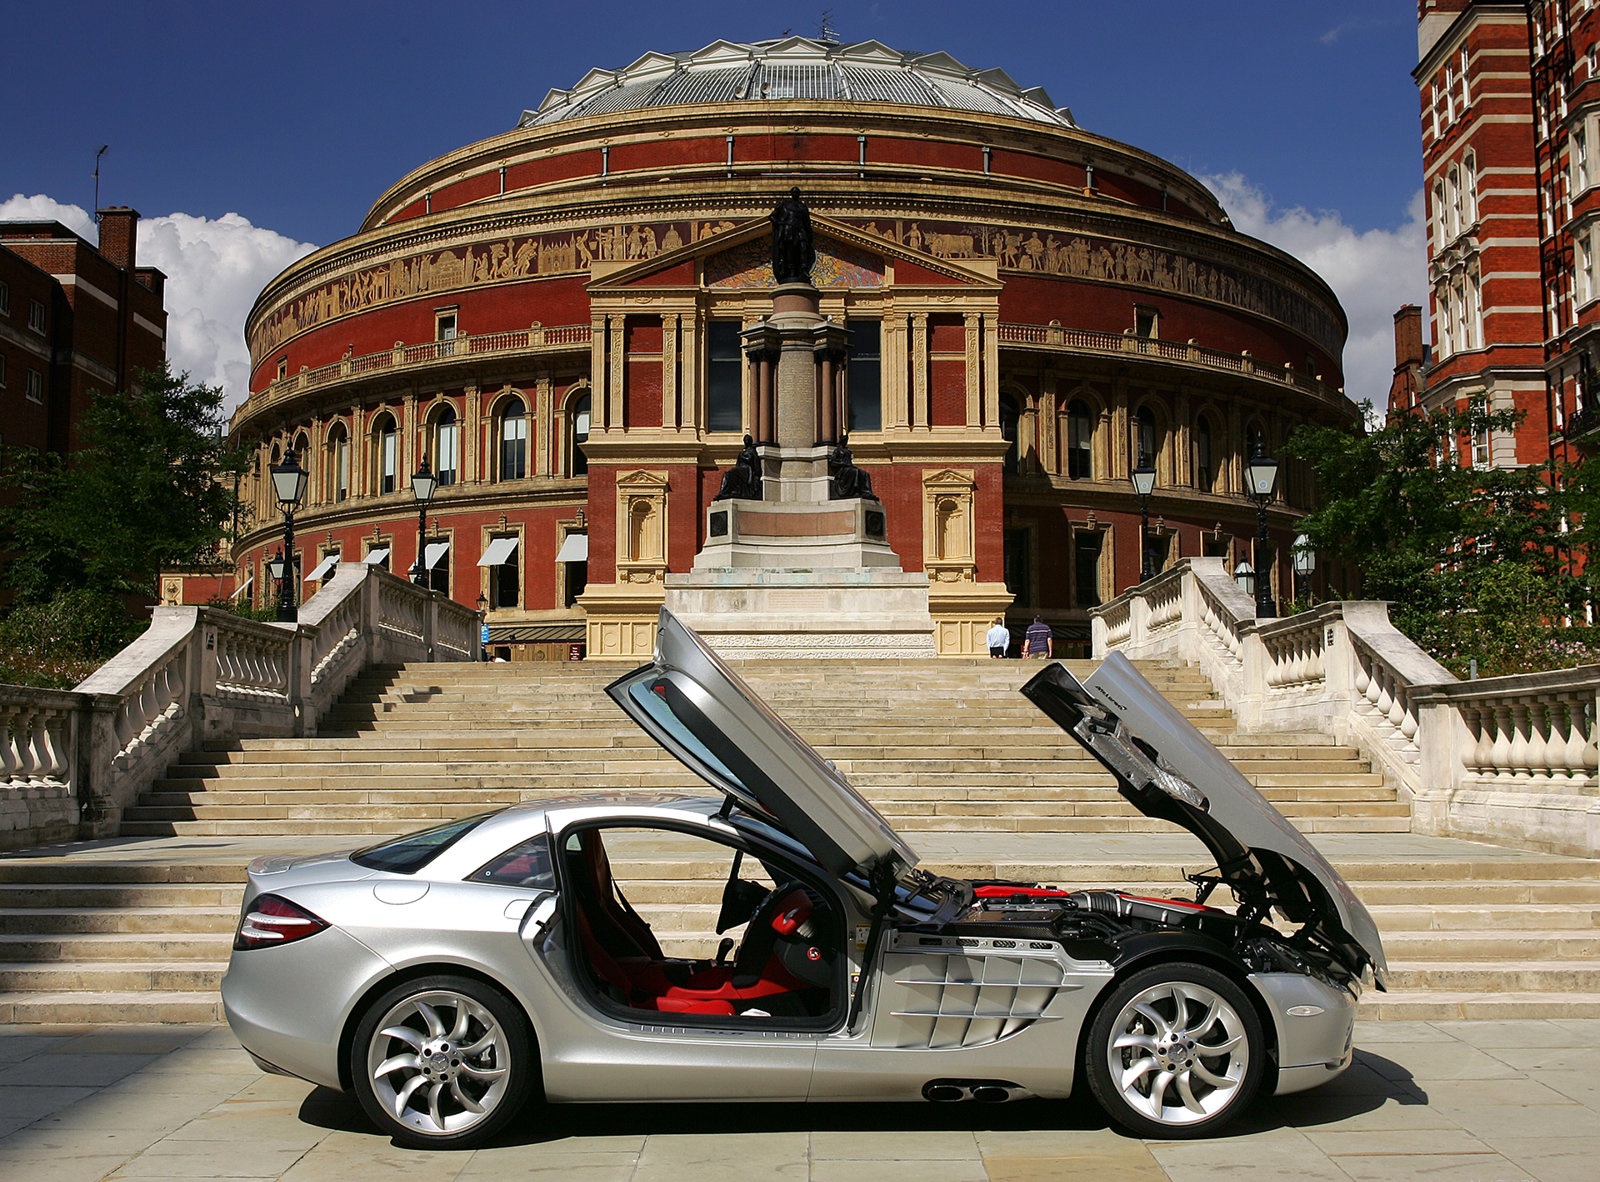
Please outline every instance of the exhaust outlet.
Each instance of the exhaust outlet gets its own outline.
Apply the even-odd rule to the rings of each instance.
[[[1007,1088],[997,1085],[980,1085],[971,1088],[971,1095],[974,1100],[980,1103],[1003,1103],[1011,1100],[1011,1092]]]
[[[966,1089],[954,1084],[946,1083],[928,1083],[923,1090],[923,1096],[927,1101],[942,1103],[952,1103],[962,1101],[967,1095]]]

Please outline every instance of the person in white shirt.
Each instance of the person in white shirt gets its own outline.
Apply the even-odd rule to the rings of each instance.
[[[1003,617],[997,617],[986,635],[986,641],[991,658],[1004,658],[1010,643],[1010,634],[1005,625]]]

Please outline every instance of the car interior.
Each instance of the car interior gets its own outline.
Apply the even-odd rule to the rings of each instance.
[[[818,1021],[836,1009],[842,990],[840,971],[843,927],[837,906],[817,887],[774,861],[756,858],[739,849],[677,831],[589,827],[568,834],[562,844],[562,876],[578,936],[576,951],[598,1001],[630,1009],[689,1016]],[[724,879],[674,878],[669,890],[630,889],[614,869],[610,850],[645,851],[646,859],[619,860],[635,884],[663,867],[703,865],[708,855],[728,868]],[[629,896],[658,901],[636,909]],[[714,923],[715,937],[704,931]]]

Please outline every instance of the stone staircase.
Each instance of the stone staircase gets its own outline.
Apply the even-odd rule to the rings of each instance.
[[[221,1017],[215,989],[227,959],[245,863],[254,852],[335,850],[515,800],[580,791],[699,791],[703,785],[635,728],[600,691],[618,669],[585,665],[432,665],[372,670],[355,684],[312,739],[246,740],[186,755],[125,818],[123,843],[82,853],[46,850],[0,859],[0,1022],[211,1021]],[[926,864],[957,873],[1173,893],[1198,862],[1171,826],[1141,818],[1117,796],[1106,773],[1015,692],[1036,667],[1016,662],[873,662],[869,667],[773,661],[742,665],[743,674],[787,720],[836,763],[925,856]],[[1409,857],[1409,810],[1353,752],[1317,736],[1242,736],[1208,684],[1193,670],[1155,666],[1144,670],[1302,830],[1346,853],[1331,856],[1378,918],[1393,971],[1390,995],[1369,994],[1363,1008],[1383,1017],[1600,1016],[1600,863],[1454,843]],[[652,865],[635,905],[670,904],[677,879],[696,868]],[[679,931],[695,931],[705,918],[679,911]]]

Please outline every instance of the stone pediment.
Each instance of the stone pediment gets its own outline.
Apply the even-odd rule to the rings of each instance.
[[[765,217],[744,222],[691,223],[691,231],[699,238],[645,260],[597,273],[587,286],[590,295],[705,288],[721,290],[770,289],[776,285],[770,261],[770,225]],[[892,274],[895,284],[997,292],[1002,284],[985,271],[914,249],[857,227],[813,214],[812,220],[816,259],[811,280],[820,291],[876,288],[888,285]]]

